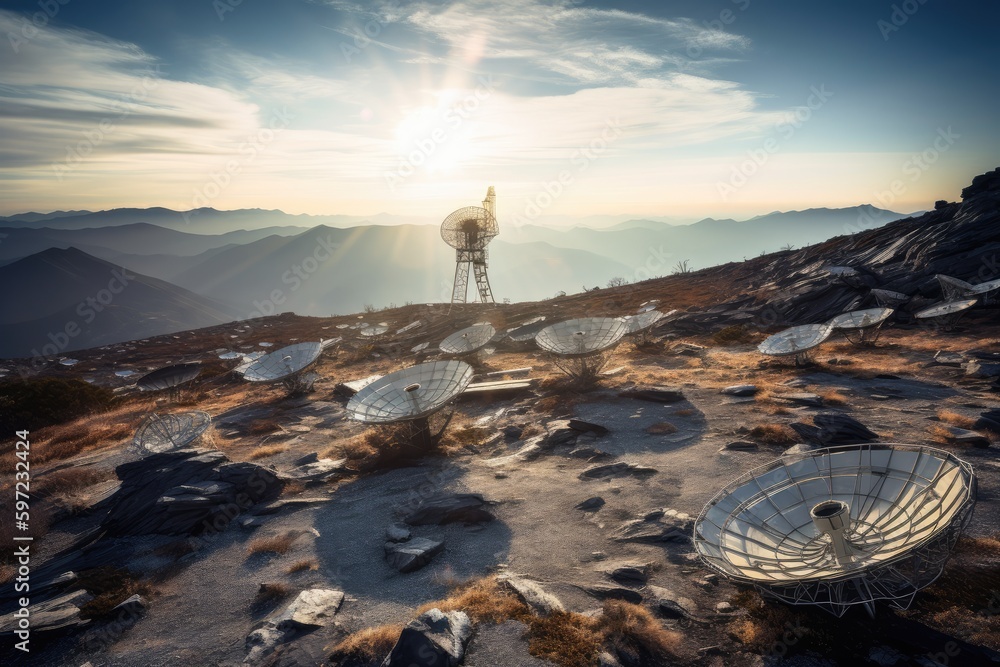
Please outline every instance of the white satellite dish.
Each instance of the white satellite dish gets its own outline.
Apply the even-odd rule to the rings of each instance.
[[[411,348],[411,352],[415,353],[419,353],[425,351],[429,346],[429,342],[423,342],[416,345]]]
[[[707,566],[737,582],[749,584],[789,604],[816,605],[840,617],[853,605],[862,605],[873,615],[875,601],[882,600],[906,609],[917,592],[937,579],[961,531],[971,517],[977,481],[970,465],[945,451],[913,445],[867,444],[831,448],[784,456],[752,471],[727,486],[707,504],[693,527],[695,548]]]
[[[367,326],[359,332],[360,335],[367,338],[377,338],[387,333],[389,329],[387,325],[378,324],[378,325]]]
[[[173,395],[180,386],[195,379],[201,373],[201,365],[197,363],[177,364],[157,369],[145,375],[135,382],[140,391],[155,391],[170,390]]]
[[[835,330],[840,331],[850,342],[861,345],[873,345],[877,340],[882,326],[891,315],[895,312],[893,308],[881,307],[846,312],[836,316],[827,323]]]
[[[191,411],[171,414],[148,414],[135,434],[132,443],[133,449],[142,454],[160,453],[182,448],[190,444],[211,426],[211,416],[205,411]]]
[[[347,406],[347,412],[356,420],[368,423],[388,423],[421,419],[433,414],[463,391],[472,380],[473,370],[469,364],[456,360],[444,360],[424,363],[386,375],[363,388],[351,398]]]
[[[633,335],[647,330],[651,328],[667,315],[657,310],[648,310],[638,314],[621,318],[625,323],[627,328],[626,335]]]
[[[462,357],[476,354],[492,340],[496,333],[496,329],[489,323],[478,323],[458,331],[448,336],[439,344],[439,348],[444,354]]]
[[[830,324],[811,324],[792,327],[768,337],[757,347],[760,353],[770,356],[795,356],[797,365],[807,361],[809,353],[828,338],[833,330]]]
[[[545,327],[546,316],[538,316],[520,324],[507,330],[507,337],[514,342],[523,343],[534,340],[537,333]]]
[[[661,300],[655,299],[644,302],[641,304],[639,308],[637,309],[637,313],[643,313],[651,311],[655,309],[659,304]]]
[[[978,303],[978,298],[970,298],[953,301],[948,301],[936,304],[914,313],[914,317],[919,320],[939,320],[945,329],[948,329],[955,325],[965,312],[969,310]]]
[[[611,351],[627,333],[627,324],[618,318],[581,318],[553,324],[541,330],[535,337],[536,343],[539,347],[553,355],[553,363],[575,380],[582,383],[588,383],[596,380],[600,372],[609,360]]]
[[[911,298],[904,293],[876,288],[871,290],[869,294],[873,297],[878,305],[884,307],[890,307],[895,308],[907,302]]]
[[[287,346],[263,356],[252,362],[243,372],[243,376],[247,381],[265,383],[282,381],[292,394],[308,390],[315,379],[315,375],[302,373],[318,360],[324,348],[321,342],[306,342]]]

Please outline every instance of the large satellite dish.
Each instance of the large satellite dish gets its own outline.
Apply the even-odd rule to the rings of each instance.
[[[989,302],[990,295],[1000,289],[1000,279],[990,281],[977,284],[971,284],[966,281],[949,276],[939,274],[935,276],[939,283],[946,301],[956,301],[973,297],[982,297],[984,304]]]
[[[456,270],[451,303],[466,303],[470,269],[472,268],[479,298],[484,303],[490,303],[494,301],[487,274],[488,255],[486,249],[489,242],[499,234],[499,228],[496,218],[495,204],[496,198],[494,187],[490,185],[482,207],[471,206],[458,209],[446,217],[441,226],[441,236],[446,243],[456,249]]]
[[[566,321],[551,325],[539,331],[535,338],[537,346],[553,355],[553,363],[576,381],[586,383],[595,381],[610,357],[610,352],[621,340],[627,332],[627,324],[618,318],[580,318]]]
[[[307,374],[303,372],[315,363],[323,351],[323,344],[318,342],[306,342],[291,345],[262,356],[249,365],[243,372],[243,378],[249,381],[262,383],[283,382],[292,394],[308,390],[315,379],[314,374]]]
[[[833,329],[841,332],[850,342],[860,345],[872,345],[877,341],[882,326],[889,317],[894,313],[894,309],[886,307],[880,307],[846,312],[832,318],[828,323]]]
[[[424,418],[437,411],[464,390],[472,380],[473,370],[469,364],[456,360],[443,360],[424,363],[386,375],[363,388],[350,399],[346,409],[355,420],[368,423],[389,423]]]
[[[211,417],[206,411],[192,411],[170,414],[148,414],[135,434],[132,443],[133,449],[142,454],[160,453],[175,450],[189,445],[211,426]]]
[[[895,308],[907,302],[911,298],[904,293],[876,288],[871,290],[869,294],[876,302],[879,306]]]
[[[808,359],[809,353],[828,338],[832,331],[832,325],[827,324],[811,324],[792,327],[768,337],[757,347],[760,353],[770,356],[795,356],[797,364],[805,363]]]
[[[632,335],[644,332],[650,329],[667,315],[657,310],[647,310],[638,314],[622,318],[626,325],[627,330],[625,335]]]
[[[840,617],[853,605],[862,605],[873,615],[876,600],[884,600],[900,608],[908,607],[917,591],[933,583],[940,575],[951,550],[972,514],[977,482],[971,466],[946,451],[913,445],[866,444],[831,448],[784,456],[744,475],[717,494],[702,511],[694,526],[694,546],[707,566],[737,582],[753,585],[770,595],[793,605],[816,605]]]
[[[490,323],[479,323],[458,331],[448,336],[439,344],[439,348],[444,354],[462,357],[473,355],[480,351],[492,340],[496,333],[496,329]]]
[[[137,380],[136,384],[141,391],[155,391],[170,390],[172,398],[179,391],[179,387],[197,377],[201,371],[201,365],[197,363],[185,363],[164,367],[151,372]]]

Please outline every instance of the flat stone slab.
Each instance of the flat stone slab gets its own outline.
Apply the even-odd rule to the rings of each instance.
[[[615,541],[625,541],[649,543],[657,543],[689,540],[692,534],[694,519],[688,514],[670,509],[662,509],[649,512],[644,517],[623,523],[611,533],[610,537]]]
[[[757,386],[752,384],[744,384],[742,385],[734,385],[726,387],[721,390],[721,394],[739,397],[748,397],[756,395],[759,390]]]
[[[655,468],[623,462],[618,462],[610,464],[602,465],[592,467],[585,470],[578,475],[582,479],[599,479],[616,476],[633,476],[644,477],[656,474],[659,471]]]
[[[643,599],[640,592],[625,587],[602,584],[591,586],[579,586],[580,589],[592,596],[602,600],[612,599],[621,600],[635,604],[640,604]]]
[[[410,526],[427,525],[440,525],[459,522],[468,524],[493,521],[493,515],[485,509],[487,503],[481,495],[464,493],[435,496],[425,500],[404,520]]]
[[[412,667],[416,665],[426,665],[430,667],[456,667],[462,663],[466,647],[472,634],[472,625],[468,615],[461,611],[443,612],[436,608],[428,611],[409,623],[403,630],[397,642],[383,663],[381,667]]]
[[[303,590],[288,607],[272,620],[279,629],[293,628],[302,629],[321,627],[331,624],[344,599],[344,593],[333,589],[317,589]]]
[[[407,573],[415,571],[425,566],[438,554],[444,549],[444,542],[425,538],[418,537],[402,543],[392,542],[385,543],[385,558],[390,565],[401,573]]]
[[[591,511],[596,510],[605,505],[605,500],[599,496],[594,496],[583,501],[577,504],[574,508],[585,511]]]
[[[623,390],[617,395],[624,397],[665,404],[678,402],[686,400],[684,394],[679,390],[666,387],[654,386],[655,387],[636,388]]]
[[[794,392],[791,393],[776,395],[776,399],[790,403],[812,407],[823,407],[823,400],[819,395],[808,392]]]

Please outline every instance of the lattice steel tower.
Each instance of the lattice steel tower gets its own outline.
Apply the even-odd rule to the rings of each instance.
[[[487,245],[500,232],[495,214],[495,201],[496,197],[494,187],[490,186],[481,207],[466,207],[456,210],[445,219],[441,227],[441,235],[445,242],[456,249],[456,268],[451,303],[466,303],[469,278],[471,266],[480,300],[484,303],[493,303],[494,301],[487,273],[488,256]]]

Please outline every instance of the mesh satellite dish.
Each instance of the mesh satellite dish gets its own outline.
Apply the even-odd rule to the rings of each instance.
[[[429,346],[429,342],[424,342],[416,345],[411,348],[411,352],[415,353],[419,353],[425,351]]]
[[[368,326],[360,330],[359,334],[363,337],[370,338],[378,338],[386,334],[389,330],[388,326],[379,324],[377,325]]]
[[[910,300],[910,297],[904,293],[877,288],[870,290],[869,294],[880,307],[887,307],[896,308]]]
[[[553,355],[553,363],[576,381],[586,383],[596,380],[600,372],[610,359],[611,351],[621,340],[627,332],[627,325],[619,318],[580,318],[566,321],[551,325],[541,330],[535,337],[536,343],[539,347]]]
[[[247,381],[265,383],[282,382],[292,394],[302,393],[309,390],[316,378],[315,374],[304,372],[317,361],[324,349],[321,342],[305,342],[288,346],[262,356],[250,364],[242,374]]]
[[[396,334],[399,335],[412,331],[419,328],[423,325],[423,320],[417,320],[403,327],[396,330]]]
[[[643,313],[651,311],[655,309],[659,304],[661,300],[655,299],[644,302],[641,304],[639,308],[637,309],[637,313]]]
[[[225,351],[218,354],[219,359],[229,361],[243,359],[244,355],[242,353],[234,351]]]
[[[1000,279],[973,285],[965,281],[949,276],[939,274],[935,276],[941,287],[945,301],[956,301],[976,297],[982,297],[984,304],[988,303],[992,293],[1000,289]]]
[[[538,332],[546,327],[545,320],[546,316],[540,316],[531,319],[515,327],[508,329],[507,336],[511,341],[518,343],[533,341]]]
[[[198,411],[168,414],[148,414],[133,437],[132,450],[142,455],[166,452],[185,447],[193,442],[211,426],[211,416],[206,412]]]
[[[811,324],[792,327],[768,337],[758,347],[758,351],[769,356],[794,356],[797,365],[807,363],[811,352],[828,338],[832,331],[832,326],[828,323],[825,324]]]
[[[882,599],[899,608],[907,608],[918,591],[936,581],[961,532],[972,516],[977,481],[970,465],[947,452],[917,445],[867,444],[822,449],[783,457],[741,476],[715,496],[703,510],[694,525],[694,545],[705,565],[734,581],[754,586],[767,594],[792,605],[816,605],[840,617],[852,606],[862,605],[873,615],[875,602]]]
[[[431,439],[428,418],[460,394],[472,382],[473,370],[469,364],[458,360],[439,360],[421,364],[389,374],[371,383],[356,393],[348,402],[347,411],[355,420],[371,424],[408,423],[411,428],[410,439],[419,441],[423,445],[430,445]]]
[[[649,310],[638,314],[622,318],[626,325],[627,330],[625,335],[633,335],[647,332],[655,325],[667,315],[657,310]]]
[[[180,386],[191,381],[201,373],[201,365],[197,363],[185,363],[165,367],[152,371],[135,382],[140,391],[158,391],[169,390],[171,399],[175,398],[179,392]]]
[[[450,335],[439,344],[439,348],[444,354],[459,357],[470,357],[477,354],[492,340],[496,333],[496,329],[490,323],[479,323],[458,331]]]
[[[891,308],[883,307],[846,312],[834,317],[828,323],[833,329],[839,331],[851,342],[858,345],[874,345],[880,334],[882,326],[895,311]]]
[[[978,298],[969,298],[955,301],[948,301],[936,304],[914,313],[914,317],[919,320],[936,320],[947,330],[952,328],[961,318],[966,312],[978,303]]]
[[[480,301],[493,304],[494,300],[487,274],[488,255],[487,244],[500,233],[495,214],[495,201],[496,197],[494,187],[490,185],[482,207],[467,207],[456,210],[445,219],[441,226],[441,234],[444,241],[456,249],[456,270],[451,303],[466,303],[470,269],[471,265]]]

